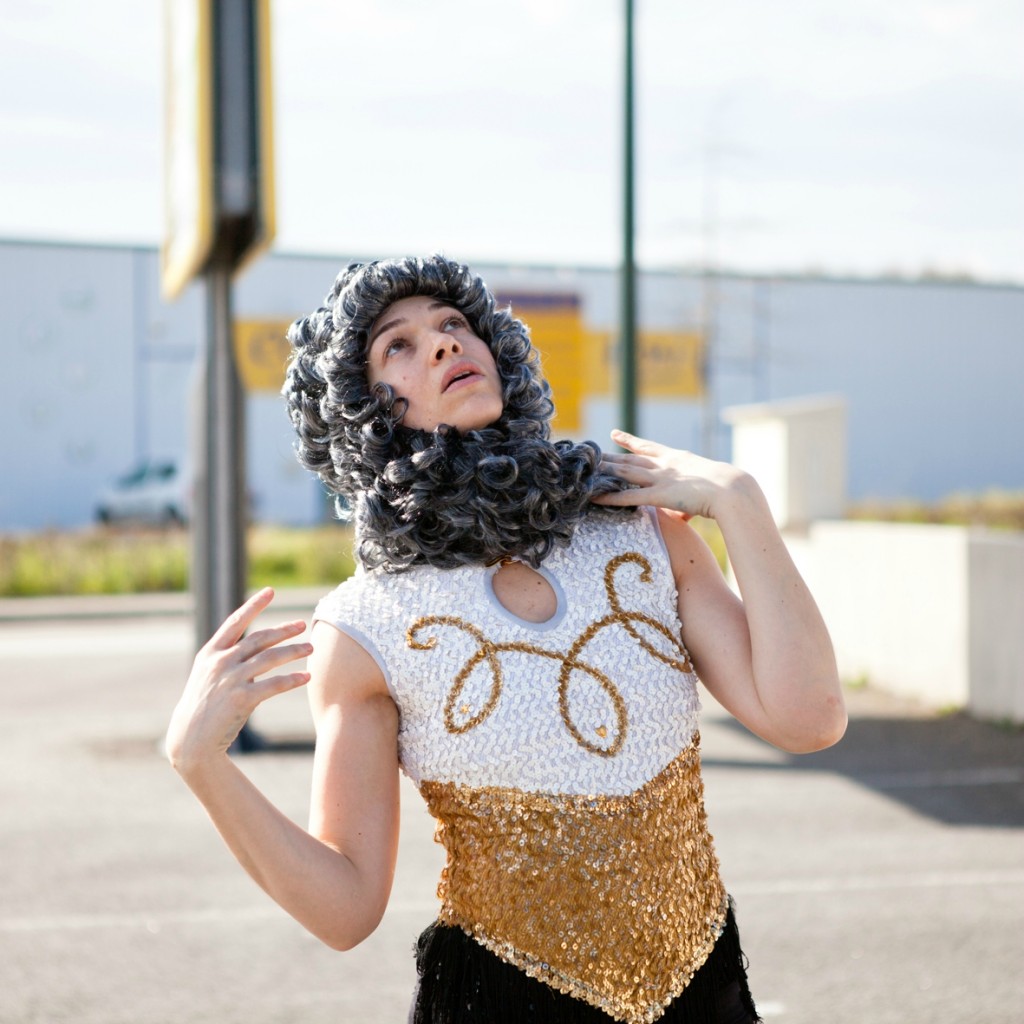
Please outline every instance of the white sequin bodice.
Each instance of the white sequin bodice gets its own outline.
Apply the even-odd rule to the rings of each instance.
[[[725,925],[727,900],[705,815],[700,767],[696,678],[681,638],[674,579],[652,509],[623,519],[593,514],[579,526],[569,547],[550,554],[541,570],[556,595],[556,612],[545,624],[525,623],[502,606],[492,590],[495,568],[417,569],[403,574],[359,573],[321,601],[314,615],[353,635],[378,662],[400,711],[399,757],[438,823],[436,834],[448,856],[439,886],[439,923],[460,928],[501,959],[541,982],[628,1024],[652,1024],[706,961]]]
[[[401,765],[414,781],[441,781],[473,786],[510,786],[530,792],[628,794],[653,778],[694,738],[699,707],[694,675],[680,637],[675,583],[652,509],[626,519],[592,515],[580,525],[570,546],[552,552],[541,570],[556,594],[557,610],[549,621],[537,624],[519,619],[500,604],[491,589],[495,568],[468,567],[446,570],[423,567],[398,575],[358,572],[321,601],[314,615],[355,637],[380,665],[400,712],[399,750]]]

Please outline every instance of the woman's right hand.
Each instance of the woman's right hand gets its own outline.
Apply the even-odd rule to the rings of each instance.
[[[266,588],[254,595],[228,617],[197,655],[183,693],[173,713],[166,737],[165,748],[172,765],[184,778],[211,759],[225,754],[256,707],[265,699],[308,683],[309,672],[299,671],[256,679],[266,673],[309,655],[313,649],[310,643],[282,643],[304,632],[305,622],[298,620],[244,635],[258,615],[268,607],[274,596],[272,589]]]

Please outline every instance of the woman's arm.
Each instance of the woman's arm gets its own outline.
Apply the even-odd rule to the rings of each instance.
[[[316,645],[282,644],[305,629],[300,621],[246,635],[245,631],[270,602],[273,593],[267,589],[254,596],[229,618],[199,654],[168,731],[167,748],[170,761],[203,805],[239,863],[276,902],[325,943],[337,949],[351,949],[374,930],[385,908],[390,890],[397,845],[398,817],[397,714],[375,661],[354,641],[328,626],[317,625]],[[274,807],[229,758],[227,750],[245,721],[262,700],[310,681],[317,735],[310,831],[304,830]],[[264,679],[254,678],[309,654],[309,673],[295,672]]]
[[[699,676],[716,699],[747,727],[767,741],[790,752],[810,752],[836,743],[846,729],[846,714],[831,642],[817,606],[788,554],[760,488],[749,475],[728,464],[716,462],[616,431],[612,436],[629,453],[604,455],[604,468],[635,487],[596,500],[605,505],[656,505],[677,583],[680,615],[688,648]],[[709,549],[685,521],[695,514],[715,519],[723,534],[742,600],[729,589]]]

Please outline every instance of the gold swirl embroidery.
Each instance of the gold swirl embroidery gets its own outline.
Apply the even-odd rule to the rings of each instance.
[[[605,586],[610,605],[625,629],[640,645],[650,655],[681,672],[688,674],[694,670],[686,649],[681,640],[667,626],[651,617],[639,612],[628,613],[623,611],[614,585],[614,576],[617,569],[628,561],[640,565],[642,569],[639,579],[644,583],[651,583],[652,573],[650,564],[643,556],[635,552],[627,552],[611,559],[604,570]],[[673,658],[660,651],[642,637],[632,624],[636,621],[642,622],[659,632],[679,654],[679,658]]]
[[[500,652],[514,652],[531,654],[560,662],[558,681],[558,706],[564,725],[579,745],[595,755],[610,757],[618,753],[625,740],[628,718],[625,702],[617,687],[604,672],[582,660],[581,654],[598,633],[617,623],[650,655],[682,673],[692,672],[692,666],[685,647],[667,626],[645,613],[624,610],[615,588],[615,574],[622,565],[633,562],[641,567],[640,582],[650,583],[653,577],[650,563],[640,553],[628,552],[613,558],[607,563],[604,574],[605,587],[612,612],[588,626],[565,653],[522,642],[496,643],[488,639],[478,627],[454,615],[432,615],[419,618],[408,628],[406,640],[410,649],[426,651],[436,648],[438,641],[436,634],[419,640],[420,631],[433,626],[449,626],[469,634],[477,642],[477,649],[457,673],[444,704],[443,715],[446,730],[453,734],[465,733],[483,723],[496,707],[502,693],[503,677]],[[612,702],[615,714],[615,726],[607,746],[596,743],[584,736],[572,718],[569,697],[571,676],[577,671],[594,679]],[[459,714],[466,715],[470,709],[467,704],[458,705],[464,688],[475,669],[485,661],[491,671],[491,686],[482,707],[474,714],[460,722],[456,720],[455,708],[459,705]],[[679,657],[673,657],[660,651],[641,635],[633,623],[642,623],[664,636]],[[608,736],[608,727],[602,724],[594,730],[602,740]]]

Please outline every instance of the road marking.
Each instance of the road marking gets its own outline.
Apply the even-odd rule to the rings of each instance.
[[[142,912],[57,914],[0,917],[0,933],[18,933],[52,931],[77,931],[116,928],[144,929],[154,934],[169,926],[181,925],[240,924],[257,921],[291,921],[286,912],[272,903],[257,906],[232,908],[199,908],[190,910]],[[436,899],[396,900],[388,907],[387,915],[407,912],[428,916],[437,914],[439,904]]]
[[[176,622],[161,626],[136,624],[121,628],[93,624],[70,627],[54,626],[26,628],[22,625],[17,632],[5,629],[0,633],[0,658],[29,658],[35,661],[59,658],[107,657],[113,654],[128,655],[177,654],[187,655],[193,642],[191,627],[185,622]]]
[[[0,932],[75,931],[91,929],[118,928],[142,928],[157,933],[164,925],[183,924],[200,924],[245,922],[272,918],[280,915],[284,912],[272,906],[264,907],[238,908],[230,910],[217,908],[146,913],[135,912],[62,914],[0,918]]]
[[[779,895],[902,890],[915,889],[978,888],[1024,885],[1024,870],[994,870],[990,871],[926,872],[902,875],[876,876],[839,876],[835,877],[740,881],[730,880],[730,890],[740,895]]]
[[[261,906],[144,912],[59,914],[0,917],[0,933],[19,933],[49,931],[76,931],[111,928],[128,928],[143,929],[155,934],[168,926],[181,925],[240,924],[257,921],[288,920],[286,913],[271,903]],[[884,876],[849,876],[751,881],[733,880],[729,889],[740,897],[875,891],[932,888],[979,888],[1024,885],[1024,870],[939,872]],[[438,902],[432,899],[394,900],[387,910],[388,916],[403,913],[422,915],[437,914]]]

